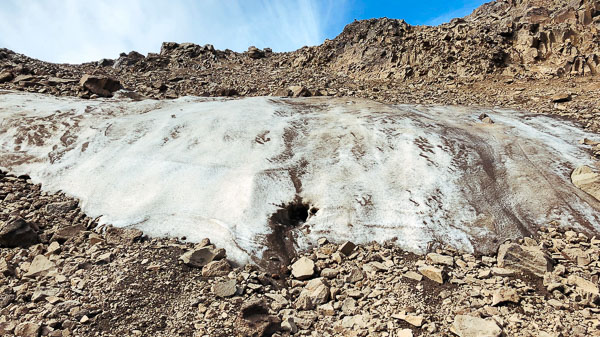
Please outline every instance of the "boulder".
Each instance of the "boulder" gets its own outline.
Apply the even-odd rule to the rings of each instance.
[[[7,71],[2,71],[4,72],[0,72],[0,83],[8,82],[12,80],[14,77],[14,76],[11,72]]]
[[[497,255],[497,263],[499,268],[507,268],[520,271],[529,272],[541,277],[547,272],[552,271],[553,266],[553,262],[549,255],[540,248],[538,247],[533,247],[523,246],[513,243],[505,243],[500,246]]]
[[[580,189],[589,194],[598,200],[600,200],[600,175],[587,166],[580,166],[573,171],[571,175],[571,179],[573,184]]]
[[[501,335],[502,331],[494,321],[490,319],[485,319],[464,315],[457,315],[451,327],[451,331],[460,337],[497,337]]]
[[[600,291],[598,285],[581,277],[574,275],[570,275],[567,280],[568,283],[575,286],[577,290],[581,292],[585,295],[589,294],[593,296],[600,296]]]
[[[258,59],[266,57],[265,56],[265,52],[259,49],[254,46],[250,46],[248,49],[247,54],[250,58],[254,59]]]
[[[306,87],[302,86],[290,86],[289,89],[292,93],[292,96],[295,97],[309,97],[313,95],[311,93]]]
[[[0,247],[6,247],[10,248],[19,247],[27,247],[40,241],[36,229],[28,222],[21,218],[16,218],[4,223],[0,222]]]
[[[302,257],[291,266],[292,270],[292,276],[297,279],[302,280],[308,279],[314,275],[314,269],[315,265],[312,260],[305,257]]]
[[[88,90],[93,93],[105,97],[112,97],[113,92],[114,92],[122,88],[122,87],[119,81],[105,76],[101,76],[95,75],[85,74],[81,79],[79,83],[81,87]]]

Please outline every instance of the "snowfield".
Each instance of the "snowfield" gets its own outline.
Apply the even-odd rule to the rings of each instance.
[[[568,121],[505,110],[439,106],[387,105],[356,99],[311,98],[307,99],[251,98],[235,100],[188,97],[170,101],[133,101],[126,99],[85,100],[0,91],[0,167],[17,174],[28,174],[47,191],[61,190],[80,199],[85,212],[107,224],[136,227],[153,236],[185,236],[193,242],[208,237],[218,246],[226,248],[230,259],[242,263],[261,256],[269,244],[268,237],[281,221],[293,234],[297,247],[305,249],[324,236],[333,241],[351,240],[357,243],[396,238],[398,246],[421,253],[432,243],[441,242],[469,251],[489,252],[507,238],[517,238],[550,221],[594,231],[600,229],[600,202],[570,184],[570,173],[577,165],[593,165],[585,146],[578,143],[581,138],[595,138]],[[291,202],[295,207],[289,224],[279,216]],[[485,111],[496,124],[483,124],[477,117]]]

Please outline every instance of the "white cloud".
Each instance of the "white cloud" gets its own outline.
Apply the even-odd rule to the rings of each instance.
[[[67,0],[3,0],[0,4],[0,46],[47,61],[76,63],[97,60],[104,57],[116,58],[119,53],[134,50],[142,53],[157,52],[162,41],[191,42],[202,44],[209,43],[220,49],[227,48],[242,52],[250,45],[261,47],[270,47],[277,51],[291,51],[306,45],[320,44],[324,40],[326,27],[345,16],[345,0],[204,0],[200,1],[188,0],[159,1],[155,0],[101,0],[89,1]]]

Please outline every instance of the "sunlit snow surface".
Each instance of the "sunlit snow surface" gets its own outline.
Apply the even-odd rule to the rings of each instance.
[[[173,101],[87,100],[7,92],[0,93],[0,166],[18,174],[28,174],[47,191],[61,190],[80,199],[82,207],[89,216],[102,216],[102,222],[119,226],[134,226],[153,236],[184,236],[196,242],[206,237],[227,250],[229,257],[241,263],[264,252],[271,214],[297,196],[319,210],[296,230],[298,248],[306,248],[324,235],[334,241],[351,240],[356,243],[397,238],[397,244],[412,251],[424,251],[431,242],[443,242],[465,250],[485,252],[495,248],[504,238],[515,238],[551,221],[592,230],[599,230],[598,201],[575,188],[568,177],[575,166],[592,163],[579,138],[595,138],[570,123],[549,117],[529,115],[512,111],[403,105],[393,106],[360,100],[323,98],[305,99],[252,98],[232,100],[185,97]],[[481,123],[477,117],[484,111],[497,123],[490,125]]]

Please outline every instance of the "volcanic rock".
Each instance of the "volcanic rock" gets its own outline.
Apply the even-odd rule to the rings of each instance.
[[[12,73],[7,71],[2,71],[4,72],[0,72],[0,83],[2,83],[7,82],[12,80],[14,76],[13,75]]]
[[[121,83],[117,80],[104,76],[85,74],[81,79],[79,83],[81,87],[88,90],[97,95],[105,97],[111,97],[114,92],[122,88]]]
[[[28,222],[21,218],[15,218],[6,222],[0,222],[0,247],[27,247],[38,242],[39,240],[36,229]]]
[[[339,246],[338,251],[347,256],[348,256],[352,253],[356,246],[355,244],[349,241],[346,242]]]

